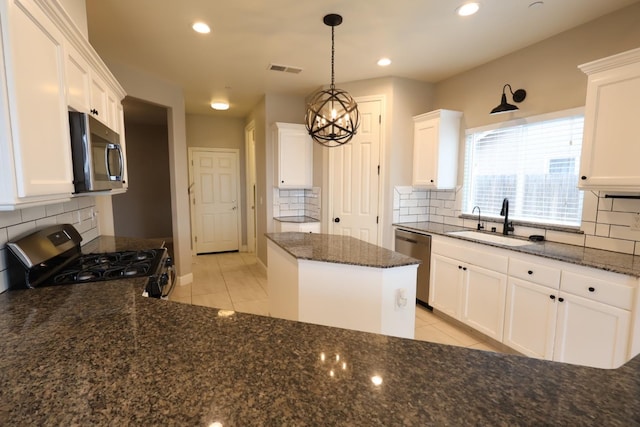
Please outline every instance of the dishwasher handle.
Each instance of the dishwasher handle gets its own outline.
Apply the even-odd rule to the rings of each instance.
[[[403,236],[396,235],[396,239],[399,240],[400,240],[415,244],[418,244],[418,241],[413,239],[407,238]]]

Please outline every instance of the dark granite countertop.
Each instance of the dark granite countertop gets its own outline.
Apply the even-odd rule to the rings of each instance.
[[[633,276],[640,277],[640,256],[626,254],[603,250],[546,241],[536,242],[521,246],[509,246],[453,235],[447,233],[466,230],[475,231],[467,228],[439,223],[425,222],[416,222],[412,223],[397,223],[393,225],[399,228],[423,233],[443,235],[449,237],[502,248],[522,253],[534,255],[579,265],[586,266]],[[491,234],[496,233],[484,232]]]
[[[306,216],[283,216],[281,217],[274,217],[274,220],[281,222],[298,223],[314,223],[321,222],[317,219]]]
[[[595,369],[488,352],[213,309],[141,297],[143,280],[132,279],[0,293],[0,425],[174,425],[207,426],[216,421],[225,426],[374,426],[474,425],[479,426],[553,425],[564,426],[589,425],[623,426],[640,425],[640,356],[616,370]],[[371,381],[375,375],[383,381],[379,386]]]
[[[283,233],[269,233],[265,236],[297,259],[380,268],[390,268],[418,264],[422,261],[348,236],[314,233],[287,232]]]

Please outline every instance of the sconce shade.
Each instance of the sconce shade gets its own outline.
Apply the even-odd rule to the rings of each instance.
[[[342,145],[350,141],[356,133],[359,125],[360,117],[356,102],[346,91],[336,88],[334,82],[334,27],[341,24],[342,16],[335,14],[329,14],[324,17],[323,21],[327,26],[331,26],[332,43],[331,48],[331,83],[329,89],[316,91],[309,99],[305,116],[305,124],[308,131],[313,140],[327,147],[334,147]]]
[[[510,85],[506,84],[503,88],[503,91],[500,104],[496,107],[491,110],[490,114],[498,114],[518,110],[518,107],[514,105],[507,102],[505,91],[507,87],[511,93],[514,102],[519,103],[523,101],[526,97],[526,91],[523,89],[519,89],[513,92]]]

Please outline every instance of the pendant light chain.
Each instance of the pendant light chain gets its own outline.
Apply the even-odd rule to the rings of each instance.
[[[334,44],[334,32],[335,28],[333,25],[331,28],[332,38],[331,59],[331,86],[330,84],[331,89],[335,89],[334,78],[334,51],[335,53]]]

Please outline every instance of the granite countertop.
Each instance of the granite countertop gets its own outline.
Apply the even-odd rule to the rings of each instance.
[[[0,297],[0,425],[177,425],[208,426],[215,421],[226,427],[237,426],[397,425],[414,426],[437,425],[590,425],[627,426],[640,424],[640,356],[616,370],[602,370],[501,354],[201,307],[142,297],[143,279],[127,279],[114,281],[4,292]],[[375,375],[383,381],[378,386],[371,381]]]
[[[284,216],[282,217],[274,217],[274,220],[281,222],[298,223],[314,223],[321,222],[317,219],[306,216]]]
[[[586,266],[633,276],[640,277],[640,256],[631,255],[603,250],[546,241],[540,242],[531,242],[527,245],[519,246],[508,246],[455,235],[446,234],[451,232],[469,230],[475,230],[458,226],[428,222],[415,222],[413,223],[400,223],[392,224],[396,227],[423,233],[443,235],[447,237],[460,239],[502,248],[522,253],[534,255],[579,265]],[[494,234],[490,232],[483,233]]]
[[[283,233],[267,233],[266,237],[297,259],[380,268],[390,268],[418,264],[422,261],[348,236],[314,233],[287,232]]]

